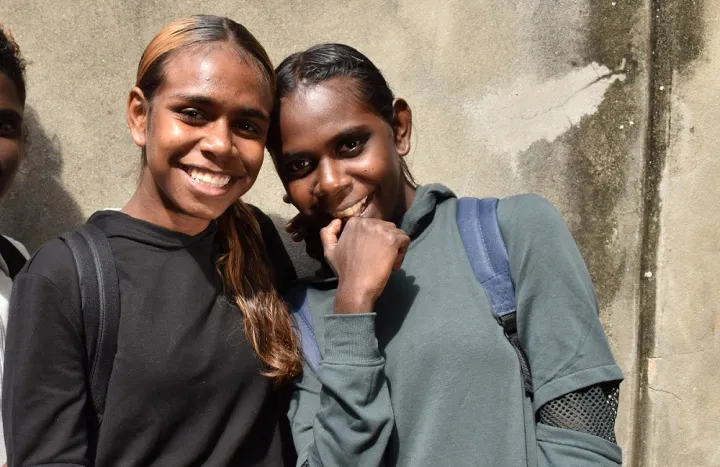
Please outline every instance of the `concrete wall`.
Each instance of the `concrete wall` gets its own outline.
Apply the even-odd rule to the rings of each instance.
[[[695,1],[606,0],[504,1],[453,0],[267,1],[56,0],[52,6],[41,0],[0,0],[0,19],[12,27],[28,59],[30,150],[14,190],[0,205],[1,229],[33,246],[78,223],[95,210],[124,204],[134,189],[140,152],[132,145],[124,120],[124,105],[143,47],[164,24],[178,17],[197,12],[226,15],[245,24],[260,39],[276,62],[288,54],[318,42],[335,41],[354,45],[377,62],[398,95],[409,100],[415,115],[414,146],[409,165],[420,182],[442,181],[464,195],[497,196],[530,191],[540,193],[558,206],[566,217],[590,267],[600,297],[601,315],[617,358],[625,373],[617,432],[629,465],[719,465],[719,444],[702,442],[719,433],[720,407],[712,391],[718,383],[718,284],[712,259],[719,255],[712,236],[720,221],[713,209],[718,190],[712,180],[719,168],[714,153],[712,97],[720,92],[712,76],[719,65],[720,34],[702,41],[702,31],[720,22],[720,8]],[[247,198],[271,214],[280,225],[294,213],[281,201],[282,189],[268,163]],[[311,270],[297,246],[289,245],[301,270]]]
[[[644,465],[720,465],[720,397],[717,390],[720,377],[720,282],[717,275],[720,256],[720,184],[720,163],[717,125],[720,117],[718,76],[720,72],[720,2],[708,1],[703,5],[699,2],[671,2],[656,13],[660,16],[659,29],[667,39],[658,44],[659,61],[653,89],[656,114],[655,169],[659,175],[658,193],[659,207],[652,220],[658,224],[656,260],[656,268],[649,268],[645,280],[654,299],[654,314],[644,321],[647,336],[642,347],[643,389],[639,406],[642,413],[638,446],[643,452]]]

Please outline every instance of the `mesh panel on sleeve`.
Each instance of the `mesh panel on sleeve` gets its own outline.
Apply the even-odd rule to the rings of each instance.
[[[612,442],[616,442],[614,428],[617,413],[619,392],[619,382],[610,382],[591,386],[575,392],[567,394],[543,405],[539,411],[539,422],[552,426],[569,429],[594,435],[603,438]]]

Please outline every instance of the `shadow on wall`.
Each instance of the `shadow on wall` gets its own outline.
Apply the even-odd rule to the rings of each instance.
[[[60,179],[63,162],[59,141],[45,132],[41,125],[36,112],[29,105],[25,110],[25,121],[29,131],[25,157],[9,193],[0,202],[0,216],[2,233],[9,235],[25,244],[29,251],[33,252],[46,241],[81,224],[85,219],[79,206],[68,192],[62,186]]]

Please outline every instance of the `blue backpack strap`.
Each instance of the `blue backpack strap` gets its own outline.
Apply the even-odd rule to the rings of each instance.
[[[461,238],[474,274],[487,294],[496,319],[503,328],[506,337],[515,350],[520,364],[525,392],[529,397],[533,394],[531,373],[527,358],[522,348],[517,331],[517,310],[514,287],[511,276],[508,254],[497,219],[497,198],[460,198],[457,204],[457,222]]]
[[[78,274],[81,296],[82,315],[84,324],[87,355],[88,360],[90,393],[98,426],[102,423],[109,381],[117,349],[117,339],[120,315],[120,301],[119,284],[114,260],[107,236],[94,224],[86,224],[77,230],[65,234],[60,237],[71,250]]]
[[[291,313],[295,326],[295,331],[301,345],[302,354],[305,361],[314,373],[318,376],[319,367],[321,356],[313,328],[308,298],[307,288],[302,285],[296,285],[286,294],[286,298],[291,308]]]

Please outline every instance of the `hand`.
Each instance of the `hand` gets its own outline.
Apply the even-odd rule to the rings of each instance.
[[[310,216],[300,213],[293,217],[286,226],[285,230],[291,234],[291,238],[296,242],[305,242],[305,249],[308,256],[320,262],[324,262],[323,248],[320,239],[320,229],[326,225],[329,219],[322,221]]]
[[[392,223],[376,219],[352,217],[348,220],[343,229],[343,222],[337,218],[319,232],[325,258],[338,276],[338,290],[336,295],[335,313],[359,313],[372,311],[375,302],[384,289],[392,271],[400,269],[410,240],[406,233],[399,229]]]
[[[290,234],[293,241],[298,242],[305,241],[305,248],[308,256],[324,264],[324,259],[323,250],[319,235],[320,229],[329,223],[332,218],[329,215],[327,218],[321,219],[315,216],[309,216],[303,213],[299,213],[291,219],[285,227],[285,230]],[[292,204],[288,194],[283,194],[283,201],[288,204]]]

